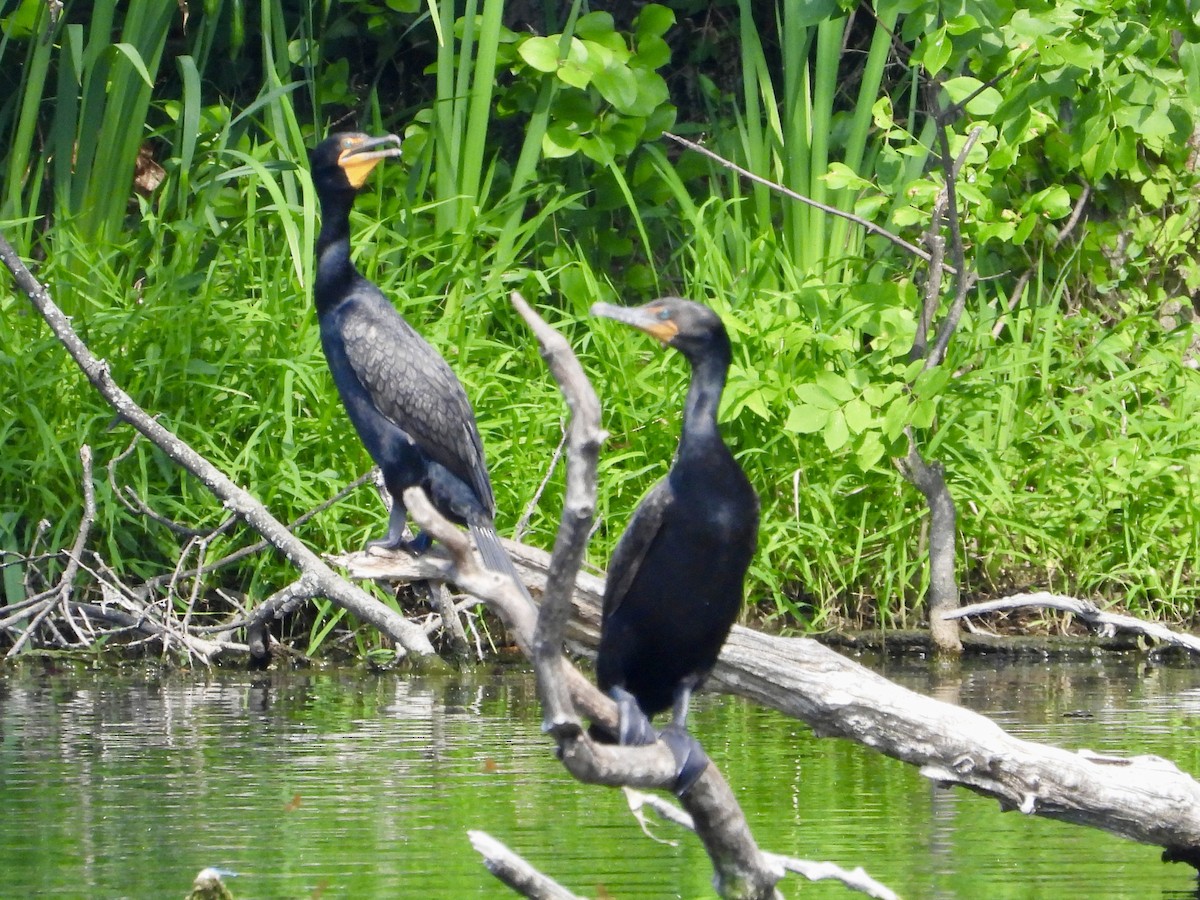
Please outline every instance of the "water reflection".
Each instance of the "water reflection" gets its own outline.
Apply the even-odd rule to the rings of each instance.
[[[238,871],[233,887],[242,898],[418,896],[426,897],[509,896],[485,871],[466,840],[467,829],[485,829],[582,895],[711,897],[709,866],[696,843],[662,825],[658,833],[676,846],[649,841],[634,824],[619,792],[577,785],[561,770],[540,730],[535,688],[525,673],[488,669],[461,678],[422,679],[348,673],[178,675],[147,671],[118,675],[0,673],[0,896],[182,897],[198,870],[212,864]],[[729,698],[700,697],[694,728],[735,786],[762,846],[793,855],[860,865],[908,898],[1196,897],[1195,879],[1185,867],[1160,865],[1157,850],[1064,824],[1000,813],[996,804],[963,791],[933,789],[915,770],[842,741],[814,739],[803,724]],[[918,661],[866,661],[907,687],[982,711],[1019,736],[1105,752],[1156,753],[1200,774],[1200,672],[1184,666],[1147,667],[1136,661],[989,664],[944,671]],[[838,885],[790,883],[787,896],[848,897]]]

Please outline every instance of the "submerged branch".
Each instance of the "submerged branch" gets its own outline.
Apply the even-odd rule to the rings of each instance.
[[[468,832],[468,836],[475,850],[483,856],[486,867],[496,878],[516,892],[532,900],[583,900],[536,869],[524,859],[499,841],[482,831],[473,830]]]

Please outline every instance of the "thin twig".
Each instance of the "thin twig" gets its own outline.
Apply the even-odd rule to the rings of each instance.
[[[54,597],[45,601],[45,605],[27,626],[7,654],[8,659],[17,656],[26,644],[34,635],[42,622],[57,605],[67,603],[73,589],[73,583],[80,566],[80,560],[85,549],[96,514],[95,493],[92,478],[92,452],[90,446],[84,444],[79,453],[82,465],[82,487],[84,507],[76,539]]]
[[[776,192],[835,216],[841,217],[856,224],[870,232],[885,238],[910,253],[927,262],[931,259],[926,251],[882,227],[853,213],[830,206],[794,191],[778,183],[758,175],[743,167],[696,143],[669,132],[663,132],[663,136],[687,148],[706,156],[721,165],[756,183],[761,184]]]
[[[567,430],[560,422],[561,435],[545,474],[525,508],[514,529],[513,540],[521,541],[528,530],[531,518],[562,456],[567,440]]]

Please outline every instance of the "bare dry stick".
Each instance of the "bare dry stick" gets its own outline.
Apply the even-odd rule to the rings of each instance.
[[[943,147],[947,181],[945,187],[947,214],[951,235],[951,249],[954,260],[954,267],[946,267],[956,278],[955,294],[940,327],[933,347],[926,360],[925,370],[941,363],[945,356],[949,342],[965,309],[966,297],[977,280],[977,273],[973,270],[967,271],[957,204],[956,179],[963,163],[982,132],[984,126],[978,126],[970,132],[958,157],[951,163],[945,128],[939,125],[939,135]]]
[[[236,514],[284,554],[302,571],[316,579],[322,595],[395,640],[414,657],[438,665],[442,664],[424,631],[334,572],[305,545],[291,534],[259,501],[237,485],[187,444],[145,412],[115,382],[106,363],[94,355],[74,330],[69,320],[54,302],[46,288],[30,273],[6,239],[0,235],[0,259],[11,272],[19,288],[28,298],[92,384],[121,417],[150,440],[173,460],[197,477],[232,513]]]
[[[96,515],[95,494],[92,479],[92,449],[86,444],[79,449],[82,468],[81,484],[84,500],[84,508],[78,532],[57,590],[28,625],[6,655],[10,659],[19,654],[25,645],[33,636],[44,619],[59,605],[64,605],[69,601],[82,556]]]

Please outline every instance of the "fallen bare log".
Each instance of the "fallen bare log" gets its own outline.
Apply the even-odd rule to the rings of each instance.
[[[775,637],[735,625],[708,686],[743,696],[806,722],[818,736],[840,736],[921,768],[922,773],[943,786],[958,784],[999,801],[1003,809],[1094,827],[1137,841],[1162,847],[1166,861],[1184,861],[1200,869],[1200,782],[1165,759],[1149,756],[1123,758],[1071,751],[1013,737],[984,716],[901,687],[811,639]],[[583,573],[577,579],[569,638],[586,653],[597,646],[603,581]],[[353,576],[407,579],[426,577],[433,560],[399,561],[389,567],[360,556],[345,560]],[[526,582],[536,587],[547,564],[545,556],[527,548],[515,558],[526,568]]]
[[[1105,612],[1089,600],[1042,592],[1033,592],[965,606],[942,613],[944,618],[963,618],[991,613],[1033,608],[1048,608],[1067,612],[1088,623],[1097,627],[1103,636],[1111,636],[1118,631],[1127,631],[1148,637],[1162,644],[1181,647],[1195,653],[1200,653],[1200,637],[1175,631],[1157,623],[1144,621],[1132,616]]]

